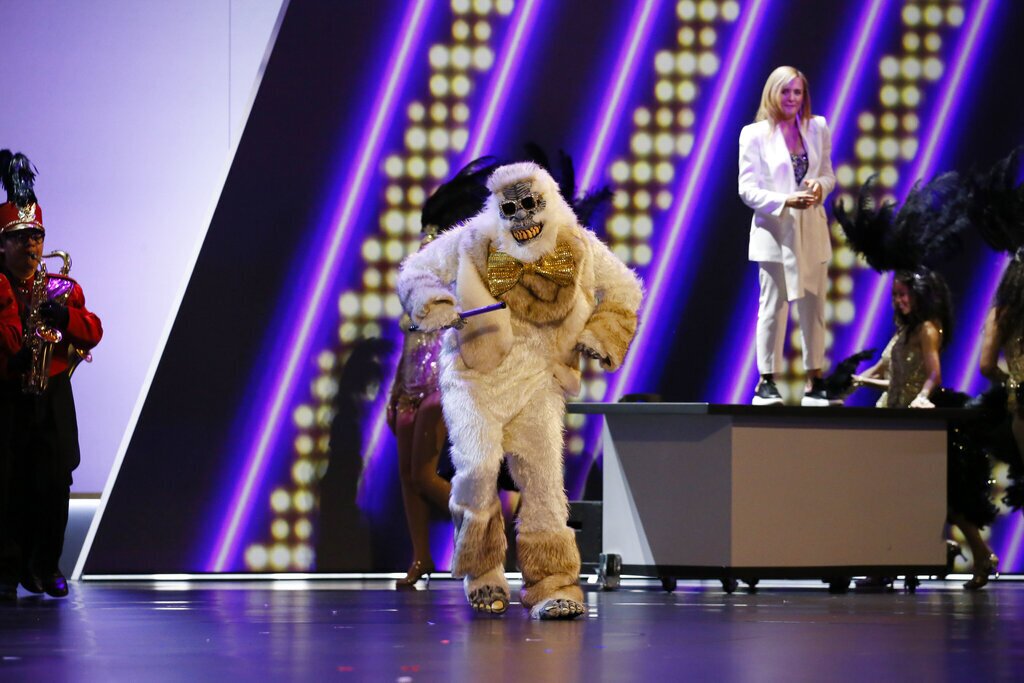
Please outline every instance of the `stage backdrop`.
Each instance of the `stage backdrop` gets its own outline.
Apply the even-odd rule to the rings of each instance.
[[[418,246],[419,212],[425,196],[466,161],[484,153],[517,160],[527,141],[573,156],[580,188],[611,187],[615,193],[607,218],[593,228],[644,278],[648,293],[639,334],[626,366],[608,377],[589,367],[582,400],[615,400],[627,393],[657,393],[667,400],[747,402],[755,380],[751,343],[756,301],[755,268],[745,260],[750,211],[736,197],[737,137],[756,111],[764,78],[778,64],[798,65],[810,78],[813,109],[830,120],[839,187],[833,198],[847,198],[870,173],[880,173],[879,198],[902,198],[915,180],[951,168],[990,163],[1023,139],[1021,91],[1011,88],[1023,8],[1005,0],[802,3],[767,0],[596,2],[592,0],[419,0],[370,3],[297,2],[290,4],[237,153],[115,485],[108,494],[84,569],[86,573],[326,571],[398,570],[409,561],[392,439],[383,423],[383,408],[396,357],[400,306],[393,291],[398,263]],[[830,356],[883,345],[892,331],[887,281],[866,270],[837,236],[828,309]],[[943,360],[948,385],[978,390],[976,341],[1001,261],[970,238],[947,269],[959,312],[955,340]],[[567,417],[566,482],[571,498],[599,496],[597,424]],[[1020,519],[1013,517],[995,527],[995,548],[1010,569],[1019,567]],[[436,559],[447,557],[451,528],[437,522]],[[386,371],[380,384],[359,374],[376,358]],[[787,374],[784,390],[798,398],[799,362]]]

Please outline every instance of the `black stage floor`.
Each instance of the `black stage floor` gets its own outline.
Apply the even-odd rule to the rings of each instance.
[[[15,604],[0,604],[0,680],[5,681],[426,681],[651,681],[960,681],[1021,680],[1024,676],[1024,583],[1000,580],[978,594],[964,593],[955,582],[926,581],[916,593],[830,595],[820,582],[768,582],[756,593],[724,594],[716,582],[684,582],[670,595],[651,582],[628,582],[616,592],[586,591],[590,615],[574,622],[532,622],[518,604],[501,618],[472,615],[455,581],[434,581],[427,590],[395,592],[388,581],[316,581],[77,583],[66,600],[26,598]]]

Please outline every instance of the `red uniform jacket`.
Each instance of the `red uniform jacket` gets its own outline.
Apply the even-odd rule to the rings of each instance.
[[[97,345],[102,337],[101,321],[95,314],[86,309],[84,293],[75,281],[65,276],[49,274],[48,290],[52,293],[71,286],[65,303],[69,313],[67,329],[62,330],[63,338],[55,347],[49,373],[51,377],[66,371],[69,366],[69,344],[85,352]],[[22,347],[22,318],[30,304],[32,280],[11,282],[5,275],[0,274],[0,378],[11,379],[7,374],[7,359]]]

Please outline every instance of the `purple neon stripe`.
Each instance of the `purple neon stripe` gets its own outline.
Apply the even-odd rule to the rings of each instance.
[[[750,391],[754,384],[754,379],[757,375],[756,360],[756,345],[752,342],[756,335],[756,314],[755,320],[750,326],[746,336],[744,345],[746,349],[743,359],[740,365],[740,370],[733,379],[732,389],[728,399],[728,403],[740,403],[746,393]]]
[[[610,137],[620,124],[629,86],[633,83],[639,64],[640,56],[650,37],[652,26],[662,6],[661,0],[646,0],[635,7],[617,55],[610,88],[604,94],[600,115],[596,120],[596,127],[591,133],[586,146],[588,156],[583,165],[584,171],[577,186],[586,192],[596,182],[597,168],[603,168],[609,152]],[[599,423],[593,420],[589,427],[582,430],[584,442],[591,445],[599,435]],[[581,466],[578,479],[569,490],[570,496],[575,496],[581,489],[590,468]],[[600,448],[592,448],[590,462],[596,461]]]
[[[958,382],[955,386],[966,392],[971,393],[976,390],[981,378],[979,368],[981,349],[983,342],[982,330],[990,308],[989,303],[993,301],[1004,271],[1009,263],[1010,259],[1009,255],[1001,254],[994,257],[988,265],[990,276],[987,285],[980,290],[980,297],[975,303],[973,309],[976,313],[973,326],[963,328],[967,334],[971,334],[975,340],[962,368]]]
[[[724,78],[718,79],[707,126],[699,144],[697,153],[683,175],[683,186],[680,200],[677,204],[668,227],[668,235],[659,248],[655,271],[648,288],[647,305],[641,313],[641,318],[633,348],[605,395],[606,399],[621,397],[624,388],[629,386],[637,369],[637,363],[646,356],[646,347],[653,328],[652,322],[658,320],[664,297],[665,276],[669,266],[678,262],[678,252],[684,243],[696,211],[694,205],[702,190],[708,176],[707,169],[711,151],[721,137],[725,111],[735,98],[737,82],[753,51],[748,49],[755,40],[758,28],[770,0],[754,0],[740,29],[729,48]]]
[[[1018,558],[1024,536],[1024,520],[1019,516],[1014,516],[1012,531],[1009,535],[1009,539],[1005,544],[1000,554],[1001,560],[1001,566],[1008,571],[1018,571]]]
[[[938,154],[947,137],[947,128],[956,112],[955,109],[963,99],[961,85],[970,67],[975,61],[977,44],[992,14],[996,0],[979,0],[965,34],[955,50],[953,74],[945,81],[938,105],[930,117],[930,127],[923,153],[919,154],[912,173],[905,177],[900,195],[905,197],[917,180],[930,177],[934,172]],[[891,274],[884,277],[878,276],[869,298],[869,315],[860,319],[860,324],[854,349],[864,348],[868,340],[876,337],[879,320],[877,311],[891,283]]]
[[[882,27],[882,18],[888,9],[889,0],[874,0],[865,7],[856,24],[859,28],[854,42],[848,47],[843,62],[846,66],[839,89],[834,92],[831,104],[828,108],[828,121],[833,141],[841,139],[849,115],[850,103],[865,62]]]
[[[306,308],[288,346],[289,351],[280,372],[273,398],[266,409],[261,429],[246,456],[245,473],[232,499],[228,516],[215,545],[209,571],[222,572],[236,552],[240,532],[251,513],[252,496],[265,471],[270,446],[276,440],[285,403],[292,395],[300,362],[306,357],[312,333],[326,308],[322,303],[327,287],[337,267],[339,257],[350,235],[349,227],[361,207],[371,167],[378,159],[383,136],[394,116],[398,95],[405,80],[411,56],[423,36],[422,29],[434,0],[415,0],[408,8],[399,32],[401,39],[391,57],[384,86],[378,93],[371,119],[360,139],[364,141],[356,164],[343,187],[347,188],[347,193],[337,207],[330,223],[332,230],[327,248],[320,252],[319,270],[309,292],[297,300],[305,303]]]
[[[840,81],[840,86],[834,93],[828,111],[827,118],[835,149],[842,137],[849,114],[850,102],[855,92],[855,85],[861,81],[857,77],[861,72],[879,34],[884,14],[888,9],[889,0],[874,0],[870,4],[865,6],[857,21],[858,29],[853,40],[847,48],[842,62],[846,66]],[[738,403],[750,389],[756,375],[756,347],[752,342],[756,335],[756,315],[747,329],[747,335],[739,341],[744,344],[743,361],[739,364],[736,375],[732,379],[729,403]]]
[[[610,90],[605,95],[603,108],[596,131],[591,135],[588,150],[589,157],[585,161],[578,186],[582,190],[590,189],[594,182],[597,169],[603,165],[608,153],[608,138],[619,123],[627,90],[627,85],[633,82],[641,47],[648,41],[653,20],[660,8],[661,0],[646,0],[636,6],[629,25],[627,41],[623,44],[616,62],[615,75]]]
[[[460,168],[470,161],[481,156],[490,147],[496,128],[496,116],[505,109],[504,105],[509,92],[508,83],[514,80],[523,56],[526,40],[523,36],[528,36],[542,0],[526,0],[501,50],[502,56],[496,78],[492,79],[485,101],[484,114],[468,149],[458,167]]]

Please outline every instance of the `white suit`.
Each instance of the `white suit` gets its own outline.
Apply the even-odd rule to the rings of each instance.
[[[831,137],[825,119],[814,115],[800,131],[809,161],[805,180],[817,180],[822,186],[822,202],[805,209],[785,207],[786,197],[801,189],[796,182],[792,161],[781,128],[772,128],[767,120],[745,126],[740,133],[738,186],[740,197],[754,212],[751,222],[748,259],[759,263],[761,289],[757,330],[758,370],[763,375],[781,370],[782,350],[789,301],[797,304],[804,345],[804,364],[807,369],[820,369],[824,361],[824,303],[827,292],[827,271],[831,253],[831,241],[823,202],[836,185],[831,160]]]

